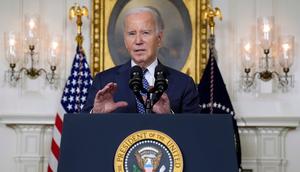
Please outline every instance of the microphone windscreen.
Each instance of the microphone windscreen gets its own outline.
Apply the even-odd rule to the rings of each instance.
[[[156,77],[161,77],[166,78],[165,71],[165,70],[163,66],[159,64],[159,65],[156,66],[154,76],[156,80],[158,78]]]
[[[136,94],[140,91],[141,91],[143,87],[142,83],[143,73],[142,68],[136,65],[132,67],[130,73],[129,88],[132,89],[135,94]]]
[[[129,77],[132,78],[132,77],[137,75],[142,76],[143,75],[143,71],[141,67],[137,65],[136,65],[132,67],[130,73],[131,76]]]

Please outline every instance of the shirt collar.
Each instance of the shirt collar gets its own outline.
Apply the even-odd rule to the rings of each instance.
[[[153,61],[154,62],[150,64],[147,68],[151,76],[154,76],[155,69],[158,64],[158,62],[157,58]],[[137,65],[131,58],[131,67],[135,66],[136,65]]]

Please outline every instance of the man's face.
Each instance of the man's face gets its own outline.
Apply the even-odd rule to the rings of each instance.
[[[152,14],[148,12],[140,12],[142,13],[132,14],[128,15],[125,20],[124,39],[125,45],[128,51],[135,63],[136,63],[142,67],[146,67],[150,65],[156,58],[156,54],[161,43],[162,33],[158,33],[157,30],[155,20]]]

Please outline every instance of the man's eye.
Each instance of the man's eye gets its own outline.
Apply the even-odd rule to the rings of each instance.
[[[148,31],[143,32],[144,35],[149,35],[151,33]]]
[[[130,36],[135,35],[135,33],[133,32],[128,32],[129,37]]]

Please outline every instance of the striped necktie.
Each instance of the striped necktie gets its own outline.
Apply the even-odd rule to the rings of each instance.
[[[145,108],[143,104],[136,98],[137,108],[138,113],[145,114]],[[145,77],[145,75],[148,71],[148,69],[145,69],[143,72],[143,80],[142,78],[143,88],[145,88],[147,91],[149,88],[149,84]],[[143,96],[146,96],[146,93],[142,93],[141,91],[141,95]]]

